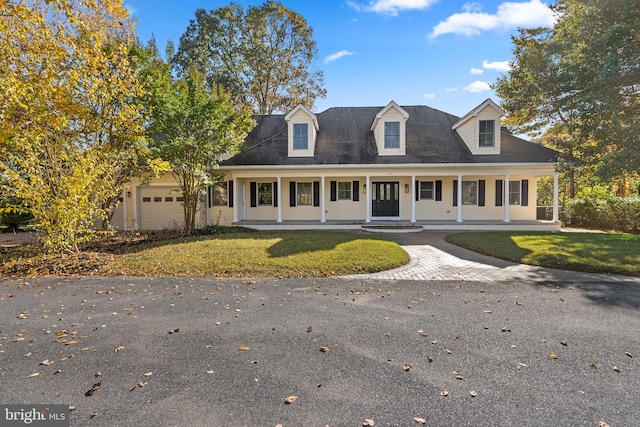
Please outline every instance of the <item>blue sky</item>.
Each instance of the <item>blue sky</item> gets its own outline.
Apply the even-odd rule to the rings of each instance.
[[[500,101],[489,87],[501,73],[505,73],[512,55],[511,37],[519,27],[529,28],[554,23],[552,14],[543,0],[518,0],[506,1],[484,0],[473,2],[437,0],[280,0],[284,5],[302,15],[313,29],[318,51],[316,67],[323,71],[328,97],[316,100],[314,111],[319,112],[334,106],[384,106],[392,100],[401,105],[426,105],[460,116],[464,115],[487,98]],[[209,10],[228,5],[230,1],[196,0],[126,0],[126,4],[135,19],[140,40],[145,42],[154,35],[162,52],[169,38],[177,44],[197,8]],[[243,6],[260,5],[263,1],[235,0]]]

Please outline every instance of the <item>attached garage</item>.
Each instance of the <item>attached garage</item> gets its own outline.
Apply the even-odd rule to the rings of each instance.
[[[138,187],[138,216],[138,229],[146,230],[153,229],[157,230],[166,229],[175,229],[183,227],[184,222],[183,205],[183,199],[180,190],[174,186],[155,186],[142,186]]]

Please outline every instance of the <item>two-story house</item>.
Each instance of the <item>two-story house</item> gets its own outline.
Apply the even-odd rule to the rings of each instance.
[[[559,229],[557,202],[558,186],[556,167],[558,153],[515,136],[501,126],[502,109],[489,98],[462,118],[425,106],[400,106],[393,101],[384,107],[335,107],[317,114],[300,105],[287,114],[254,116],[257,125],[247,137],[243,152],[222,162],[219,169],[225,174],[224,184],[210,189],[201,206],[201,223],[237,224],[260,228],[349,228],[379,225],[413,225],[424,228],[475,229],[517,228],[522,229]],[[133,186],[128,198],[134,206],[120,208],[120,221],[129,228],[163,228],[183,217],[169,177],[144,186]],[[536,221],[537,177],[554,176],[554,222]]]

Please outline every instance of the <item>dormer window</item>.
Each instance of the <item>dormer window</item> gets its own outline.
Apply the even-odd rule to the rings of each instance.
[[[309,146],[308,131],[308,123],[294,123],[293,126],[293,150],[308,150]]]
[[[379,156],[401,156],[406,154],[406,123],[409,118],[409,114],[402,108],[393,101],[392,101],[377,114],[371,127],[375,140]]]
[[[287,114],[284,118],[287,125],[287,144],[289,157],[313,157],[315,153],[315,148],[319,127],[316,116],[312,112],[302,105],[299,105]]]
[[[400,122],[385,122],[384,133],[384,149],[395,149],[400,148]]]
[[[495,103],[492,100],[488,99],[456,122],[452,127],[460,137],[473,155],[497,155],[501,153],[501,137],[500,118],[505,115],[504,111]]]
[[[479,120],[479,147],[495,147],[495,120]]]

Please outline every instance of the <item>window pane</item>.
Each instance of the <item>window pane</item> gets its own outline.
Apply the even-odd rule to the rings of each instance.
[[[520,181],[509,181],[509,204],[512,205],[520,205]]]
[[[308,150],[308,124],[294,124],[293,127],[294,132],[293,139],[293,150]]]
[[[385,127],[384,129],[385,133],[385,137],[384,148],[400,148],[400,122],[385,122]]]
[[[272,189],[272,183],[258,183],[258,206],[273,206]]]
[[[462,186],[462,201],[463,205],[477,205],[477,181],[463,181]]]
[[[297,206],[311,206],[313,201],[312,196],[312,182],[298,182],[297,185]]]
[[[351,200],[352,197],[352,193],[351,189],[352,183],[350,182],[338,182],[338,200]]]
[[[434,182],[432,181],[426,181],[424,182],[420,182],[420,199],[423,200],[430,200],[434,199]]]
[[[479,123],[479,147],[492,147],[495,145],[494,140],[494,133],[495,135],[494,126],[494,120],[481,120]]]
[[[218,184],[212,187],[212,206],[227,206],[228,202],[227,189],[227,182]]]

